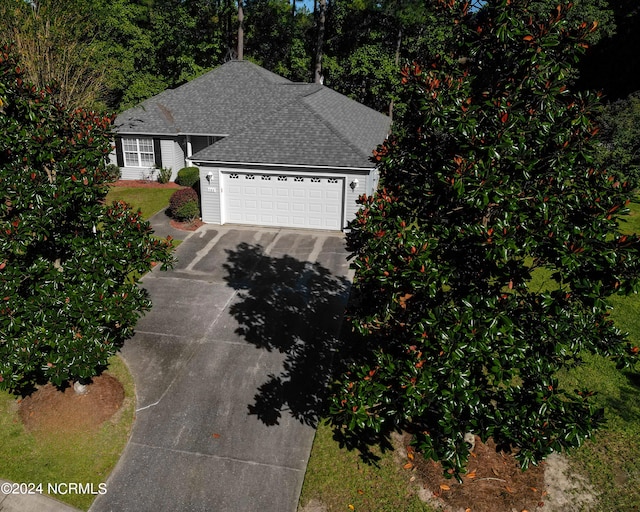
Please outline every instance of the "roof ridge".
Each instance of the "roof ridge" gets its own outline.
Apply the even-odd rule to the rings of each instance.
[[[356,146],[354,144],[349,136],[343,133],[332,123],[323,117],[310,105],[307,102],[303,101],[299,103],[307,110],[312,113],[313,116],[321,121],[323,125],[327,127],[331,132],[344,142],[352,149],[356,151],[358,155],[367,158],[371,157],[375,148],[372,148],[369,155]],[[325,89],[331,89],[321,86],[321,88],[305,96],[306,97],[316,94]]]
[[[333,133],[337,135],[343,140],[360,155],[367,158],[371,158],[375,149],[375,146],[368,152],[366,152],[356,145],[355,141],[353,141],[350,133],[342,130],[334,123],[329,119],[322,116],[318,110],[311,104],[303,100],[301,103],[325,124]],[[349,101],[356,107],[380,116],[389,117],[359,102],[328,87],[321,85],[321,88],[303,97],[305,99],[309,98],[314,95],[322,92],[326,92],[337,95]],[[389,132],[388,130],[387,137]]]

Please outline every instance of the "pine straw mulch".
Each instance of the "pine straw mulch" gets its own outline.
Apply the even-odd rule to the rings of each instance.
[[[158,188],[175,189],[186,188],[173,182],[170,182],[162,184],[157,181],[151,180],[117,180],[109,185],[116,187],[133,188]]]
[[[418,483],[424,489],[422,493],[430,503],[450,512],[517,512],[542,510],[545,504],[544,500],[546,495],[544,477],[545,463],[531,467],[523,472],[513,454],[497,450],[494,442],[490,438],[485,445],[476,435],[475,446],[470,455],[466,473],[461,484],[454,478],[445,478],[441,464],[425,459],[410,446],[411,437],[406,433],[402,439],[403,448],[400,453],[405,457],[406,461],[403,467],[411,473],[411,480]]]
[[[124,400],[124,390],[122,385],[117,379],[105,372],[99,376],[93,378],[86,394],[78,395],[70,385],[61,390],[51,384],[47,384],[38,388],[19,402],[19,415],[26,429],[33,432],[42,431],[50,432],[54,431],[75,433],[82,432],[88,432],[96,430],[119,410]]]

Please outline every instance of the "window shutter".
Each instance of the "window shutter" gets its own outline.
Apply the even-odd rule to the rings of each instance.
[[[118,167],[124,167],[124,156],[123,151],[122,138],[121,137],[117,137],[115,141],[116,149],[116,153],[117,163]]]
[[[160,139],[153,139],[155,164],[159,168],[163,167],[162,166],[162,161],[161,148]]]

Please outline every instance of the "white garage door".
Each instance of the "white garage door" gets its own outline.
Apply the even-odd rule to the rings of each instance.
[[[228,223],[337,230],[342,228],[342,214],[344,178],[313,177],[294,175],[275,175],[245,172],[222,172],[222,183],[224,218],[223,222]]]

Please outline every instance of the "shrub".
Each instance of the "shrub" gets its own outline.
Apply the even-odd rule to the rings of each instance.
[[[199,202],[197,192],[192,188],[185,188],[176,191],[171,197],[169,203],[168,212],[170,216],[177,220],[184,221],[192,220],[199,216],[200,210]]]
[[[158,172],[157,181],[162,184],[164,184],[168,183],[171,177],[172,172],[171,168],[160,167],[159,169],[158,167]]]
[[[199,167],[186,167],[179,170],[177,176],[176,180],[175,180],[177,184],[187,187],[194,187],[199,181]]]
[[[110,182],[114,182],[119,180],[121,176],[121,170],[119,166],[115,164],[108,164],[106,167],[107,176],[108,176],[107,180]]]

